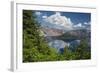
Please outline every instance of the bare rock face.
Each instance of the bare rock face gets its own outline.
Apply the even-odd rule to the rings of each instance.
[[[42,28],[42,32],[43,31],[45,35],[50,36],[61,36],[63,34],[63,30],[56,29],[50,28]]]

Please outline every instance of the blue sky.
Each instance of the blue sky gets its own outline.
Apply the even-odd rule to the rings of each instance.
[[[76,24],[80,23],[89,22],[91,21],[90,17],[91,19],[91,14],[89,13],[82,13],[70,12],[65,12],[61,14],[64,15],[67,17],[71,18],[72,22]]]
[[[72,12],[62,12],[48,11],[35,11],[36,16],[37,14],[37,19],[40,23],[41,21],[41,24],[54,24],[58,25],[56,24],[63,26],[67,26],[71,25],[72,27],[72,25],[76,27],[83,27],[85,25],[90,25],[91,23],[91,13],[86,13]]]

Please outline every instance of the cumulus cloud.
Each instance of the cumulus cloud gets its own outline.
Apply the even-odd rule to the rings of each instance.
[[[84,27],[88,30],[92,29],[91,28],[91,22],[84,22]]]
[[[39,12],[35,12],[35,14],[39,16],[40,15],[43,13]]]
[[[90,30],[90,22],[85,22],[83,23],[79,23],[73,26],[75,30],[76,29],[82,29],[80,28]]]
[[[92,23],[90,22],[84,22],[85,25],[90,25]]]
[[[48,17],[45,15],[41,17],[44,19],[46,19]]]
[[[47,17],[48,16],[42,16],[42,18],[44,18],[46,22],[50,23],[51,24],[58,25],[56,26],[61,26],[65,27],[69,29],[73,29],[72,28],[73,23],[72,23],[71,19],[64,16],[62,16],[60,12],[56,12],[56,13],[52,15]]]
[[[79,24],[74,25],[74,27],[83,27],[82,23],[77,23]]]

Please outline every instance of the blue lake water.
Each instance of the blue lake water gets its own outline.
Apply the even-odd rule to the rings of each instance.
[[[59,40],[53,40],[48,42],[49,46],[55,48],[59,51],[64,51],[62,50],[66,47],[64,46],[70,47],[73,51],[75,48],[76,47],[80,44],[80,40],[73,39],[75,40],[67,40],[69,41],[65,40],[67,41]]]

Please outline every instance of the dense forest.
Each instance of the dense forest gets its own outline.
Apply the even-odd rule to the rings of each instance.
[[[49,61],[56,61],[71,60],[76,60],[89,59],[91,58],[91,54],[90,50],[87,49],[88,45],[87,46],[87,42],[85,38],[81,39],[80,44],[81,45],[78,45],[74,51],[70,50],[70,48],[66,46],[63,51],[63,52],[58,53],[57,50],[57,49],[50,47],[45,39],[43,34],[42,33],[40,29],[41,28],[39,24],[40,24],[36,19],[35,11],[29,10],[23,10],[23,62],[34,62]]]

